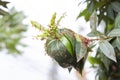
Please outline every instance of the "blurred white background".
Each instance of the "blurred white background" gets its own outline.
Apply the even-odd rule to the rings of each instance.
[[[58,64],[56,64],[57,68],[57,70],[55,66],[54,63],[54,61],[47,55],[45,55],[44,44],[45,41],[42,41],[34,39],[33,38],[32,36],[34,36],[39,33],[39,31],[32,27],[30,23],[30,20],[34,20],[45,26],[47,26],[49,23],[51,17],[54,12],[57,12],[57,17],[61,16],[65,11],[67,15],[63,20],[62,19],[61,26],[66,27],[73,30],[73,31],[78,32],[82,34],[85,35],[88,33],[89,28],[83,19],[79,20],[75,20],[78,15],[80,11],[80,9],[84,8],[86,6],[78,6],[78,4],[80,0],[6,0],[12,3],[8,4],[8,8],[10,8],[14,6],[18,11],[23,11],[27,17],[24,21],[24,23],[28,25],[28,31],[25,33],[26,37],[26,38],[22,40],[22,41],[28,45],[28,47],[24,48],[24,52],[23,55],[19,56],[15,56],[4,54],[4,52],[0,52],[0,80],[52,80],[51,77],[51,75],[57,76],[56,80],[78,80],[76,76],[76,74],[74,70],[73,69],[71,73],[69,73],[67,69],[65,69],[61,68]],[[84,29],[80,32],[79,31],[80,27],[83,26],[84,24],[84,28],[86,28],[87,26],[87,30],[85,29],[84,31]],[[55,74],[51,74],[52,70]],[[56,69],[53,69],[54,67]]]

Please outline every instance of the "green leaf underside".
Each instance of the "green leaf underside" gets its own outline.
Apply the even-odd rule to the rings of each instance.
[[[99,31],[96,30],[95,32],[92,31],[87,34],[87,36],[91,37],[95,37],[99,36],[100,37],[104,37],[104,34]]]
[[[114,19],[114,14],[112,6],[113,5],[109,5],[107,11],[108,17],[110,17],[113,21]]]
[[[91,32],[88,33],[87,36],[92,37],[96,37],[96,34],[95,33],[91,31]]]
[[[102,40],[104,41],[100,41],[99,44],[100,49],[103,53],[105,56],[114,61],[117,62],[116,59],[114,48],[112,46],[107,40]]]
[[[116,44],[118,49],[120,50],[120,37],[117,37],[116,40]]]
[[[120,28],[120,13],[118,13],[117,17],[116,15],[115,24],[115,28]]]
[[[111,4],[113,8],[116,12],[120,12],[120,3],[116,1]]]
[[[94,11],[90,17],[90,25],[92,32],[96,32],[97,22],[97,13]]]
[[[102,61],[106,69],[109,70],[110,60],[110,59],[100,52],[101,57],[101,61]]]
[[[118,29],[114,29],[107,35],[110,36],[114,36],[112,37],[120,36],[120,28]]]
[[[79,36],[80,35],[76,35],[76,41],[77,39],[75,49],[76,52],[77,62],[80,61],[84,56],[85,58],[85,56],[87,52],[87,48],[83,42],[81,40]]]
[[[73,50],[72,45],[68,39],[64,36],[61,37],[63,38],[60,38],[61,41],[70,53],[71,55],[72,57],[73,55]]]
[[[87,5],[89,6],[87,6],[88,8],[88,10],[91,14],[94,9],[95,3],[93,2],[89,2],[91,3]]]

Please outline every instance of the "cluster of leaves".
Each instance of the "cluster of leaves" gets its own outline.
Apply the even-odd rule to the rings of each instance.
[[[74,57],[82,57],[80,61],[80,64],[75,61],[74,63],[76,63],[76,69],[80,72],[82,71],[78,69],[81,68],[81,70],[83,66],[80,66],[84,64],[84,60],[83,55],[84,57],[87,55],[82,54],[82,52],[84,53],[84,50],[89,50],[89,49],[93,48],[93,46],[99,45],[97,48],[96,54],[94,57],[90,56],[88,56],[88,59],[90,63],[91,63],[93,68],[95,68],[97,72],[96,77],[97,78],[100,80],[115,80],[120,79],[120,52],[120,22],[120,13],[117,13],[120,11],[119,6],[120,8],[120,2],[117,0],[84,0],[85,3],[87,3],[87,7],[81,12],[77,18],[84,16],[86,21],[90,21],[91,32],[89,33],[88,34],[89,37],[96,37],[96,39],[91,39],[91,40],[84,38],[82,41],[85,41],[84,44],[91,42],[97,40],[97,44],[94,45],[92,44],[88,46],[88,44],[87,45],[87,49],[84,48],[82,44],[81,46],[81,42],[80,42],[82,38],[78,37],[78,40],[76,35],[75,40],[75,41],[70,42],[70,39],[74,37],[67,38],[66,35],[68,33],[65,33],[65,35],[62,34],[63,38],[60,34],[61,34],[58,28],[58,25],[62,17],[56,22],[55,23],[56,13],[54,14],[52,18],[48,29],[45,28],[41,25],[36,22],[32,21],[31,20],[32,25],[39,29],[39,30],[44,32],[42,33],[44,34],[36,36],[39,37],[42,39],[48,39],[48,41],[47,48],[49,44],[50,46],[47,49],[49,54],[55,54],[51,57],[58,59],[55,61],[60,60],[62,59],[59,58],[65,59],[65,57],[60,55],[62,54],[61,53],[57,54],[56,52],[64,52],[68,50],[68,52],[71,52],[70,47],[71,49],[70,44],[68,47],[68,42],[73,43],[75,42],[75,46],[77,46],[73,48],[76,50],[74,51],[78,53],[74,55],[76,56]],[[61,50],[63,46],[57,44],[53,43],[54,45],[51,46],[52,42],[56,41],[56,40],[60,41],[58,40],[62,38],[62,39],[64,38],[64,40],[60,42],[62,42],[67,50],[63,49],[64,50]],[[106,24],[103,33],[101,32],[97,29],[101,22],[102,21]],[[49,43],[49,39],[53,39],[54,40]],[[76,40],[78,41],[78,45],[76,45]],[[74,31],[71,35],[75,35]],[[65,63],[63,62],[59,63],[61,64]],[[58,37],[58,35],[57,33],[60,33]],[[65,40],[66,41],[64,45],[64,41]],[[65,30],[67,29],[63,29],[63,31]],[[51,53],[54,52],[55,50],[55,53]],[[88,51],[85,52],[85,53],[88,52]],[[65,61],[65,60],[61,60],[63,61]],[[62,30],[60,31],[62,32]],[[56,51],[57,50],[59,51]]]
[[[82,17],[80,16],[84,16],[86,21],[89,21],[89,18],[95,9],[96,10],[98,11],[98,15],[97,13],[99,20],[98,18],[98,22],[99,24],[102,20],[106,21],[104,22],[108,24],[114,23],[113,22],[117,14],[120,10],[119,8],[120,4],[120,1],[118,0],[84,0],[83,2],[87,3],[87,7],[81,12],[77,18]]]
[[[0,8],[2,5],[3,8],[7,8],[7,4],[10,2],[0,0]],[[8,14],[8,12],[2,9],[0,9],[0,15],[4,15]]]
[[[21,52],[22,51],[18,49],[18,46],[25,46],[25,44],[21,43],[20,40],[24,37],[23,35],[23,31],[24,33],[27,29],[27,25],[23,24],[23,22],[22,22],[25,17],[26,16],[22,13],[24,12],[19,12],[14,9],[16,8],[12,8],[11,10],[10,8],[9,14],[4,15],[0,17],[0,51],[5,50],[9,53],[13,53],[11,54],[15,53],[20,54]]]
[[[84,0],[85,3],[87,3],[87,7],[81,12],[80,13],[78,17],[79,18],[83,16],[84,16],[86,21],[90,21],[91,32],[87,34],[89,35],[87,36],[93,37],[100,38],[96,40],[100,40],[98,42],[99,45],[96,52],[96,56],[94,57],[89,56],[88,59],[92,65],[92,67],[96,69],[97,72],[96,77],[97,78],[100,80],[119,80],[120,78],[120,46],[120,12],[120,1],[118,0]],[[97,26],[101,25],[101,21],[105,21],[103,22],[107,25],[105,25],[104,33],[101,32],[97,30]],[[95,65],[96,63],[97,65],[97,66]],[[103,28],[102,26],[101,28]]]
[[[38,29],[43,33],[36,36],[36,37],[41,39],[42,40],[46,40],[45,47],[46,53],[52,58],[57,61],[60,66],[64,68],[68,68],[69,72],[70,72],[72,68],[74,68],[81,73],[82,73],[82,68],[83,70],[84,63],[86,59],[86,56],[89,50],[88,49],[88,45],[87,47],[88,43],[86,42],[88,42],[87,38],[83,37],[82,35],[78,34],[71,30],[66,28],[59,28],[59,24],[62,19],[65,15],[63,14],[56,22],[56,13],[54,13],[50,21],[50,25],[49,23],[48,28],[46,28],[40,24],[34,21],[31,21],[32,26],[37,28]]]

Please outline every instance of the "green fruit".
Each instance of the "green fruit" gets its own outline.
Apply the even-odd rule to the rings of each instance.
[[[64,28],[65,29],[59,29],[57,33],[56,32],[56,37],[55,38],[49,37],[48,38],[46,41],[46,46],[45,46],[47,54],[53,58],[58,62],[60,66],[65,67],[63,68],[69,67],[75,64],[76,64],[76,59],[75,48],[74,50],[75,46],[74,46],[76,42],[76,40],[74,34],[74,32],[68,29]]]

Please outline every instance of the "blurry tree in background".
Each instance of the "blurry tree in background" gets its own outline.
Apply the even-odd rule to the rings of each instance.
[[[22,46],[23,47],[27,46],[21,42],[21,39],[24,37],[23,32],[25,32],[27,29],[27,25],[24,24],[23,21],[25,17],[26,16],[22,13],[24,12],[19,12],[15,10],[15,8],[10,9],[9,11],[7,8],[7,4],[10,2],[2,1],[0,0],[0,6],[2,6],[2,9],[0,9],[0,51],[4,51],[8,53],[15,54],[21,54],[22,52],[19,48]],[[6,11],[5,11],[6,9],[8,10]]]
[[[118,0],[82,0],[79,5],[83,4],[87,4],[86,8],[81,12],[77,18],[81,18],[83,15],[86,21],[90,21],[91,32],[89,33],[88,34],[89,37],[95,37],[101,39],[105,38],[106,36],[113,37],[113,38],[108,39],[104,40],[100,40],[100,42],[98,42],[99,46],[100,47],[97,47],[96,55],[94,56],[88,56],[88,60],[91,64],[93,69],[97,70],[96,71],[96,77],[94,78],[101,80],[120,80],[120,12],[120,1]],[[103,31],[99,31],[98,28],[99,24]],[[103,24],[104,22],[105,24],[105,25]],[[118,37],[115,37],[116,36]]]

